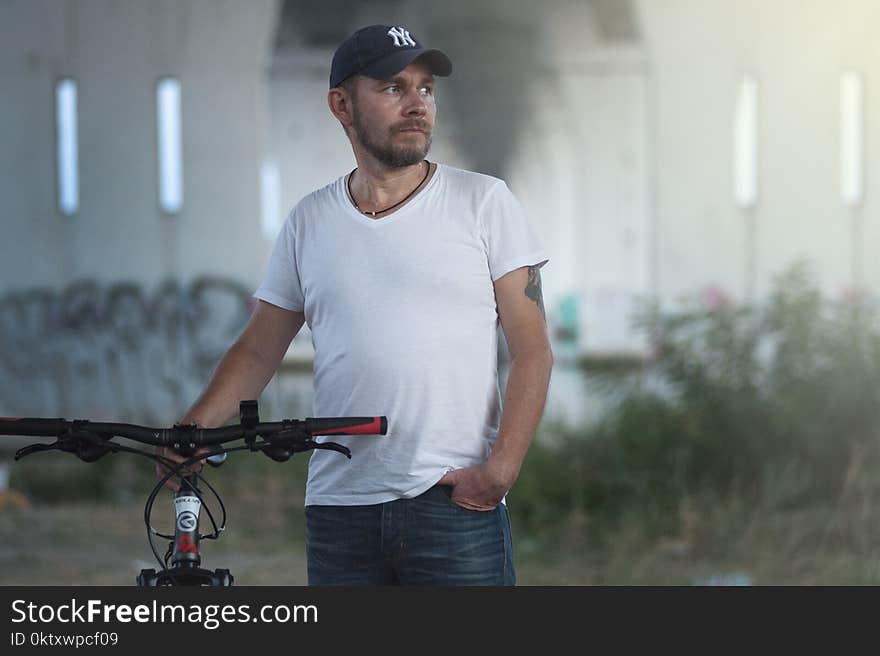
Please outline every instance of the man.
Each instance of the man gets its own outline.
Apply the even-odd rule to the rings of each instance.
[[[290,214],[277,241],[265,279],[255,294],[259,303],[245,331],[220,362],[206,390],[182,421],[215,427],[236,413],[240,399],[256,398],[272,376],[294,336],[307,321],[314,341],[314,416],[388,416],[388,435],[333,437],[351,449],[352,460],[324,450],[311,455],[306,497],[309,584],[417,584],[512,585],[515,581],[509,523],[503,498],[514,483],[543,411],[552,363],[544,316],[539,268],[548,261],[522,210],[502,180],[426,161],[436,114],[434,76],[449,76],[452,66],[445,53],[424,49],[404,27],[376,25],[360,29],[340,45],[333,58],[327,105],[349,137],[358,168],[300,201]],[[499,319],[512,356],[502,414],[497,381],[496,339]]]

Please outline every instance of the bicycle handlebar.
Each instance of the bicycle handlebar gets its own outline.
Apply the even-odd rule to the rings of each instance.
[[[294,453],[315,449],[335,450],[351,458],[351,452],[347,447],[331,442],[316,442],[312,437],[322,435],[383,435],[387,433],[387,418],[383,416],[371,417],[331,417],[281,420],[277,422],[260,422],[256,400],[240,402],[240,423],[216,428],[201,428],[195,425],[176,425],[172,428],[153,428],[136,424],[97,422],[86,420],[67,420],[59,418],[24,418],[0,417],[0,435],[54,436],[58,440],[52,444],[34,444],[19,450],[15,455],[16,460],[36,452],[51,450],[59,450],[73,453],[86,462],[92,462],[111,452],[121,450],[122,446],[112,441],[114,437],[124,437],[141,443],[158,447],[171,447],[181,453],[191,455],[200,447],[219,446],[226,442],[243,439],[246,447],[253,451],[259,450],[272,459],[281,462],[288,460]]]
[[[316,442],[312,437],[322,435],[386,435],[388,426],[387,417],[334,417],[290,419],[274,422],[260,422],[256,400],[240,402],[240,423],[216,428],[201,428],[195,425],[176,425],[171,428],[153,428],[135,424],[98,422],[57,418],[22,418],[0,417],[0,435],[21,435],[57,438],[53,444],[31,444],[18,450],[15,455],[16,460],[36,453],[57,450],[74,454],[83,461],[91,463],[110,453],[129,452],[144,456],[164,466],[167,471],[156,484],[145,506],[144,519],[151,548],[158,562],[165,568],[157,575],[154,570],[142,570],[138,580],[139,585],[192,584],[209,581],[211,585],[231,585],[232,577],[228,570],[217,570],[213,573],[198,568],[201,561],[197,545],[200,538],[217,539],[225,526],[226,512],[219,495],[197,471],[187,472],[185,468],[206,456],[196,452],[199,447],[215,446],[213,455],[222,456],[231,451],[247,450],[258,451],[277,462],[285,462],[295,453],[317,449],[336,451],[351,459],[352,455],[348,447],[330,441]],[[154,500],[162,487],[172,476],[180,476],[182,486],[175,498],[185,497],[197,510],[186,511],[196,519],[185,527],[176,521],[174,536],[161,533],[152,528],[150,518]],[[202,536],[198,531],[198,510],[202,505],[202,496],[196,481],[204,482],[219,502],[223,515],[219,526],[210,510],[206,509],[214,529],[212,534]],[[190,458],[178,462],[159,453],[151,453],[114,442],[116,436],[157,447],[170,447]],[[153,540],[154,535],[172,540],[164,559],[160,557]],[[222,444],[243,438],[245,445],[226,447]],[[174,566],[168,569],[169,556]]]
[[[351,417],[307,418],[303,420],[287,419],[277,422],[260,422],[249,425],[241,423],[217,428],[200,428],[194,425],[178,425],[172,428],[153,428],[134,424],[97,422],[86,420],[67,420],[60,418],[20,418],[0,417],[0,435],[53,436],[84,432],[106,438],[123,437],[148,445],[181,448],[195,448],[220,444],[238,439],[256,436],[268,438],[279,433],[293,430],[312,435],[383,435],[387,433],[387,418],[383,416],[373,417]]]

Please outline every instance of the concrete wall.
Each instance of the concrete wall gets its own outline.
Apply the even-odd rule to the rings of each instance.
[[[574,301],[578,309],[577,336],[571,355],[618,355],[642,351],[643,337],[631,329],[630,319],[639,302],[651,294],[651,232],[649,199],[648,66],[639,42],[609,43],[597,32],[596,15],[589,3],[565,3],[546,17],[538,58],[531,72],[525,123],[508,167],[511,185],[542,232],[551,254],[551,263],[541,272],[552,329],[565,328],[557,311],[565,298]]]
[[[754,260],[755,292],[759,297],[767,293],[776,274],[798,258],[810,260],[825,292],[834,297],[853,285],[862,285],[875,294],[880,290],[880,225],[877,220],[880,182],[880,131],[875,120],[880,79],[880,49],[874,28],[880,20],[880,5],[872,0],[816,1],[787,0],[726,2],[698,0],[638,0],[653,81],[654,184],[657,220],[655,285],[661,300],[667,303],[702,286],[716,283],[741,300],[747,295],[750,262]],[[865,202],[859,211],[852,213],[840,202],[839,167],[839,92],[841,72],[855,70],[863,74],[866,130]],[[732,125],[739,81],[745,72],[756,76],[759,87],[759,201],[754,213],[754,232],[748,229],[751,218],[733,205]],[[864,264],[863,278],[855,279],[854,266],[860,259]]]
[[[266,77],[278,5],[274,0],[128,0],[3,0],[0,11],[0,303],[0,413],[87,416],[170,423],[199,393],[219,356],[238,335],[249,314],[248,296],[262,276],[268,252],[259,235],[259,167],[265,147]],[[156,83],[164,75],[180,78],[182,92],[183,210],[167,217],[159,210],[156,120]],[[62,215],[57,204],[54,86],[61,77],[72,77],[78,84],[80,210],[73,216]]]
[[[56,287],[84,277],[107,281],[131,279],[150,284],[169,276],[187,279],[202,273],[217,272],[255,285],[264,265],[264,245],[255,237],[259,226],[259,165],[263,149],[265,117],[265,69],[278,8],[275,0],[155,0],[147,2],[100,0],[8,0],[0,5],[0,77],[4,86],[0,108],[0,216],[3,227],[3,256],[0,260],[0,292],[34,285]],[[162,216],[157,199],[156,81],[166,75],[179,77],[182,83],[184,207],[179,216]],[[78,81],[80,209],[75,217],[62,216],[57,208],[54,115],[54,83],[67,75]]]
[[[880,77],[880,48],[871,30],[880,18],[880,5],[872,1],[634,0],[618,3],[559,0],[539,5],[524,1],[431,3],[415,0],[407,3],[359,3],[355,15],[334,9],[358,25],[396,18],[451,55],[457,71],[438,86],[439,117],[431,158],[504,176],[526,207],[550,250],[551,263],[542,273],[551,330],[564,329],[560,308],[571,301],[578,311],[572,355],[640,354],[645,343],[627,324],[640,299],[654,297],[668,305],[714,284],[738,299],[766,294],[775,275],[799,257],[812,261],[824,291],[835,297],[852,286],[880,289],[878,202],[880,135],[873,120]],[[326,108],[326,82],[333,44],[308,39],[272,53],[281,2],[233,0],[6,0],[0,4],[0,223],[0,293],[38,286],[61,290],[71,281],[92,278],[106,285],[130,279],[150,290],[168,276],[186,282],[201,274],[218,274],[252,288],[261,278],[272,245],[260,228],[260,167],[265,161],[277,162],[281,177],[280,215],[306,194],[355,166],[346,137]],[[155,84],[164,75],[180,76],[183,91],[184,209],[178,217],[162,216],[157,203]],[[839,84],[842,71],[860,71],[865,88],[865,202],[855,211],[841,205],[839,186]],[[64,218],[56,207],[53,85],[63,75],[79,83],[80,212]],[[753,212],[740,211],[733,202],[733,119],[739,82],[746,72],[759,80],[759,201]],[[292,33],[309,31],[310,17],[304,12]],[[309,351],[306,331],[296,345]]]

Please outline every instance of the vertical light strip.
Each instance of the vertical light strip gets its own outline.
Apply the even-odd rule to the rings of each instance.
[[[281,188],[279,166],[273,161],[265,161],[262,165],[260,170],[261,190],[261,221],[262,233],[267,240],[271,241],[275,240],[282,226],[283,218],[281,214]]]
[[[183,203],[183,183],[181,105],[180,81],[174,78],[162,78],[157,85],[157,109],[159,188],[159,204],[162,211],[168,214],[176,214],[181,211]]]
[[[855,207],[861,203],[863,196],[863,129],[863,93],[861,76],[854,72],[846,72],[841,76],[840,91],[840,146],[841,198],[844,204],[850,207]]]
[[[744,208],[754,207],[757,201],[758,189],[758,87],[757,80],[752,76],[747,74],[742,79],[738,96],[734,122],[734,196],[736,204]]]
[[[79,206],[78,149],[77,88],[76,82],[68,78],[58,80],[55,90],[56,112],[56,135],[58,190],[58,207],[64,215],[71,216],[77,213]]]

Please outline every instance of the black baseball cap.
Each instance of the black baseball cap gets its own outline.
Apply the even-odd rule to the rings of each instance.
[[[434,75],[448,77],[452,71],[451,61],[443,52],[433,49],[425,49],[412,33],[402,26],[372,25],[358,30],[341,43],[335,52],[332,62],[330,78],[330,88],[336,87],[351,75],[360,74],[377,79],[387,78],[402,70],[417,58],[421,58],[429,67]]]

